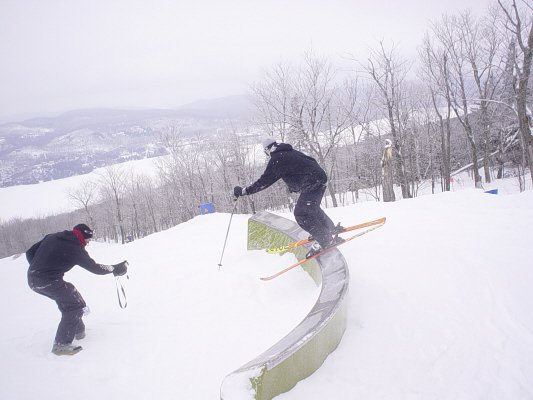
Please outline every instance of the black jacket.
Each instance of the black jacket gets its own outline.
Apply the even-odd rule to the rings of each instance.
[[[97,264],[89,255],[74,232],[70,231],[64,231],[47,235],[40,241],[34,244],[26,253],[26,257],[29,263],[28,275],[46,279],[58,279],[63,277],[64,273],[70,270],[73,266],[78,265],[93,273],[101,275],[107,274],[112,272],[113,268],[112,266]]]
[[[246,194],[252,194],[264,190],[281,178],[287,185],[290,192],[310,192],[327,183],[327,176],[325,172],[313,158],[293,149],[290,144],[280,143],[271,152],[270,159],[264,172],[257,181],[246,188]]]

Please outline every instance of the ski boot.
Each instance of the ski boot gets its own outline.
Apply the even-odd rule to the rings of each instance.
[[[338,234],[343,232],[345,228],[339,222],[338,224],[333,227],[333,228],[329,233],[333,235],[338,235]],[[311,241],[314,240],[313,236],[311,235],[309,235],[307,239]]]
[[[77,353],[83,349],[81,348],[83,347],[70,344],[66,344],[54,343],[52,350],[52,353],[59,356],[62,355],[73,355]]]
[[[309,250],[305,256],[305,258],[309,258],[312,257],[321,251],[322,251],[322,248],[319,243],[315,241],[312,245]]]
[[[346,240],[341,237],[338,236],[338,234],[334,236],[333,236],[331,241],[327,247],[328,248],[334,246],[335,246],[344,242]]]

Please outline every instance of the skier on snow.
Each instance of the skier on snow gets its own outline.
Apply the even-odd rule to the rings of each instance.
[[[244,188],[238,186],[234,186],[234,197],[250,195],[266,189],[281,178],[287,185],[290,192],[301,193],[294,209],[294,216],[299,226],[310,234],[316,241],[306,256],[308,258],[323,250],[344,240],[336,235],[343,229],[340,225],[336,226],[321,208],[320,204],[326,189],[327,177],[326,173],[314,159],[296,150],[289,144],[276,142],[274,138],[266,138],[261,142],[265,153],[270,159],[262,176],[254,183]]]
[[[127,261],[112,265],[97,264],[88,254],[85,247],[93,236],[93,232],[86,224],[77,224],[71,232],[67,230],[46,235],[42,240],[34,244],[26,253],[29,266],[27,277],[29,286],[32,290],[55,301],[62,315],[57,331],[52,350],[55,355],[72,355],[82,350],[81,346],[71,345],[74,338],[78,340],[85,337],[85,326],[82,320],[86,304],[82,297],[73,284],[63,280],[64,273],[70,270],[74,265],[78,265],[95,274],[102,275],[113,273],[116,277],[127,273]]]

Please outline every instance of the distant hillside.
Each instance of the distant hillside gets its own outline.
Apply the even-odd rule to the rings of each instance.
[[[158,139],[160,132],[170,126],[178,126],[184,136],[222,132],[229,126],[228,121],[243,122],[249,120],[251,109],[251,100],[245,95],[198,101],[175,109],[112,109],[100,108],[69,111],[56,116],[33,118],[21,121],[0,124],[0,187],[35,183],[89,172],[96,168],[124,161],[162,155],[165,151]]]
[[[31,118],[18,121],[7,122],[0,124],[0,136],[15,133],[22,127],[47,127],[64,130],[69,130],[94,127],[125,122],[139,122],[151,119],[170,118],[183,118],[192,117],[200,119],[228,118],[245,119],[250,116],[252,109],[252,103],[250,97],[246,95],[235,95],[226,97],[201,100],[186,104],[173,109],[130,109],[100,108],[73,110],[68,111],[55,116]]]

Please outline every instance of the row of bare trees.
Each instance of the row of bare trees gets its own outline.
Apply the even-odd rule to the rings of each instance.
[[[492,155],[497,154],[501,165],[506,159],[507,150],[512,149],[517,137],[520,141],[519,146],[522,152],[521,166],[533,172],[531,124],[531,113],[526,104],[531,99],[529,85],[533,52],[533,7],[529,1],[499,1],[493,6],[485,17],[475,18],[468,12],[443,16],[441,20],[433,24],[425,38],[420,52],[424,67],[423,72],[432,96],[438,104],[445,105],[446,124],[451,113],[461,124],[469,144],[476,187],[480,187],[482,182],[478,167],[481,161],[486,182],[490,182],[489,163]],[[445,151],[448,158],[450,153]]]
[[[512,0],[508,2],[498,1],[485,16],[476,18],[468,11],[443,17],[431,24],[421,46],[416,74],[420,79],[407,79],[415,62],[402,58],[394,46],[388,48],[382,41],[365,62],[355,62],[360,69],[340,83],[330,62],[308,53],[300,66],[276,65],[254,89],[263,126],[271,135],[288,140],[313,154],[335,178],[335,150],[343,132],[356,126],[371,127],[370,121],[383,119],[394,149],[395,175],[404,199],[413,196],[417,180],[425,176],[420,157],[430,155],[431,163],[429,172],[433,173],[437,160],[444,189],[449,191],[452,166],[451,132],[453,120],[459,122],[468,145],[476,187],[481,187],[482,180],[478,167],[483,166],[485,183],[491,181],[489,167],[494,154],[501,166],[516,155],[510,152],[519,147],[523,153],[519,165],[533,171],[531,124],[531,111],[526,107],[531,97],[529,81],[533,51],[532,3]],[[328,190],[335,206],[335,179],[333,179]],[[423,150],[424,133],[432,139]],[[377,133],[359,131],[359,135]]]

